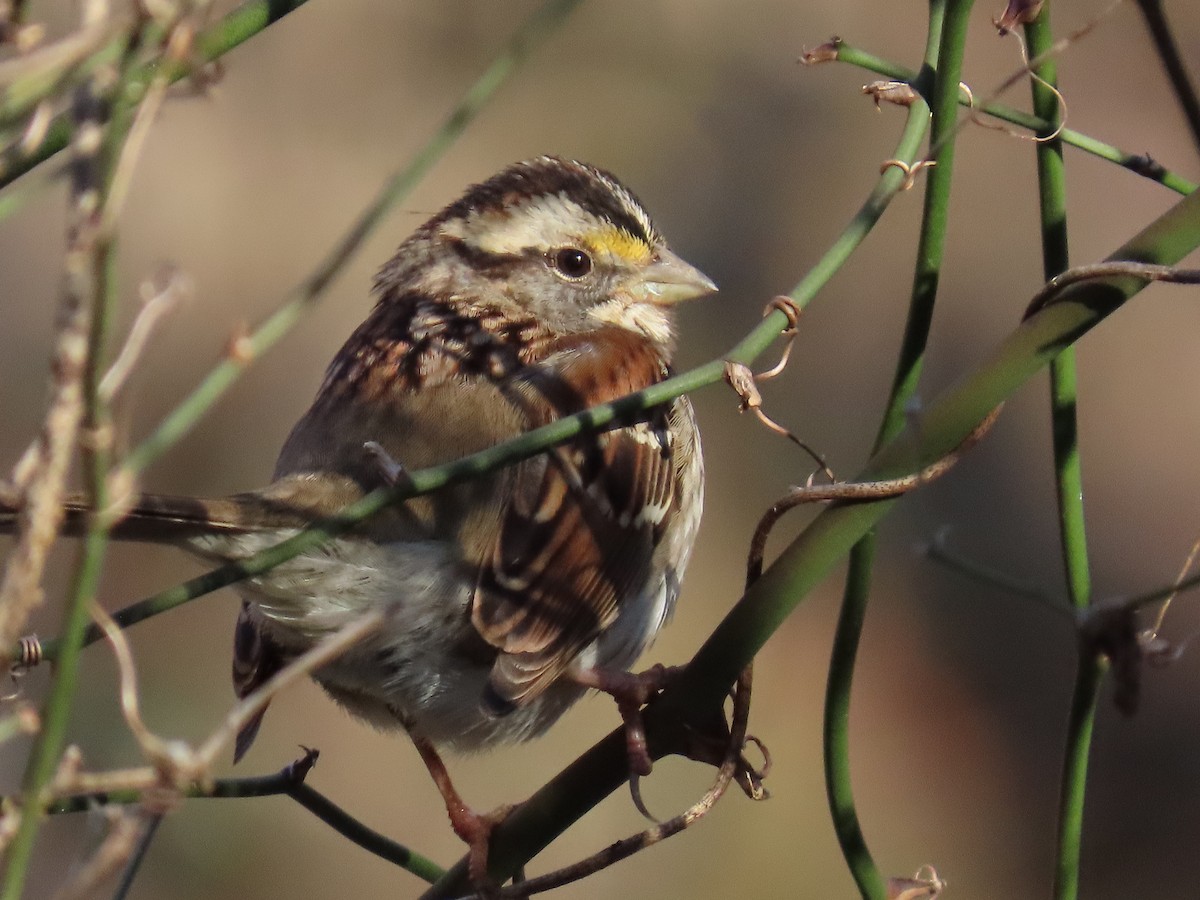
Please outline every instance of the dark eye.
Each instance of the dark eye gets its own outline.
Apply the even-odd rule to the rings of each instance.
[[[553,266],[565,277],[573,279],[581,279],[592,271],[592,259],[587,253],[577,248],[569,247],[556,250],[551,257]]]

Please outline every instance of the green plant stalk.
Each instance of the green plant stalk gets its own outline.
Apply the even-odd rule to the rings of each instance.
[[[282,304],[253,333],[237,341],[236,354],[218,364],[205,378],[126,459],[125,468],[136,476],[181,439],[234,383],[246,367],[286,335],[319,298],[393,206],[403,200],[466,129],[500,87],[538,44],[557,29],[582,0],[547,0],[523,24],[466,94],[433,136],[406,167],[393,175],[325,260],[285,298]]]
[[[1049,364],[1053,447],[1060,538],[1069,600],[1074,611],[1084,611],[1090,602],[1091,588],[1083,499],[1082,475],[1078,444],[1077,398],[1077,371],[1074,347],[1067,348]],[[1103,667],[1099,654],[1080,645],[1073,696],[1068,722],[1061,789],[1054,896],[1060,900],[1077,898],[1087,765]],[[1036,146],[1044,275],[1047,281],[1065,271],[1069,265],[1065,168],[1061,139],[1040,141]],[[1050,22],[1050,5],[1046,5],[1036,19],[1024,28],[1030,55],[1043,59],[1034,72],[1049,85],[1056,85],[1056,61],[1049,51],[1054,43]],[[1061,116],[1060,100],[1049,86],[1033,78],[1031,84],[1034,113],[1056,126]]]
[[[1082,500],[1082,480],[1077,441],[1076,389],[1077,375],[1073,348],[1067,347],[1050,365],[1052,400],[1053,439],[1061,538],[1068,591],[1072,606],[1078,610],[1085,608],[1090,600],[1090,581]],[[1069,268],[1065,171],[1061,140],[1057,139],[1036,143],[1044,278],[1048,281]],[[1049,7],[1044,7],[1037,20],[1027,25],[1025,31],[1030,53],[1036,57],[1048,51],[1053,43],[1049,20]],[[1035,113],[1055,127],[1060,113],[1060,99],[1047,85],[1031,79]],[[1056,84],[1056,63],[1051,53],[1036,69],[1036,74],[1051,85]]]
[[[98,393],[117,296],[115,280],[116,234],[104,232],[100,224],[112,184],[112,178],[137,107],[124,90],[133,74],[134,61],[144,33],[128,33],[118,69],[116,100],[107,121],[100,124],[105,133],[95,169],[99,184],[84,185],[83,190],[96,192],[96,213],[78,227],[91,230],[90,260],[92,312],[83,382],[84,408],[81,448],[89,503],[94,510],[109,507],[108,477],[112,457],[110,439],[112,428],[110,409]],[[21,821],[4,866],[3,899],[14,900],[21,895],[38,828],[44,815],[38,800],[57,768],[78,683],[79,660],[90,616],[89,603],[96,597],[108,543],[109,521],[99,514],[90,519],[67,607],[63,641],[48,697],[42,713],[42,727],[31,750],[22,785],[24,802]],[[96,98],[99,108],[109,105]]]
[[[846,581],[831,650],[822,717],[823,768],[828,805],[839,847],[860,894],[865,898],[883,898],[886,892],[886,883],[867,845],[855,804],[850,761],[850,712],[854,664],[864,623],[877,544],[873,530],[869,531],[850,551]]]
[[[363,824],[306,783],[299,781],[286,769],[273,775],[233,779],[218,779],[206,786],[195,785],[184,792],[184,796],[193,799],[213,798],[217,799],[259,797],[284,795],[293,799],[340,834],[369,852],[406,870],[431,884],[444,875],[444,870],[431,860],[392,840]],[[141,791],[132,789],[74,796],[48,806],[47,813],[53,815],[88,811],[98,804],[136,804],[144,798]]]
[[[1196,147],[1200,152],[1200,102],[1165,15],[1161,0],[1137,0],[1137,4],[1143,15],[1159,56],[1183,113]]]
[[[653,754],[662,730],[712,715],[724,700],[729,686],[812,589],[896,503],[896,499],[834,504],[823,510],[752,585],[696,653],[680,675],[646,710],[645,720]],[[1080,338],[1144,287],[1147,282],[1125,275],[1076,284],[1063,290],[1056,301],[1025,321],[972,372],[928,406],[918,428],[902,432],[869,461],[856,480],[876,480],[916,472],[954,450],[994,410],[1065,347]],[[618,729],[593,746],[521,805],[494,831],[488,871],[495,878],[507,878],[607,795],[624,784],[628,776],[624,731]],[[1132,260],[1172,265],[1200,246],[1200,193],[1183,199],[1110,256],[1108,260]],[[466,859],[462,859],[426,894],[426,898],[459,896],[466,884]]]
[[[1084,806],[1089,757],[1102,681],[1108,666],[1104,655],[1084,650],[1081,644],[1077,671],[1072,694],[1059,800],[1059,815],[1054,886],[1054,898],[1073,898],[1079,895]]]
[[[1196,184],[1162,167],[1144,155],[1131,154],[1069,128],[1059,134],[1062,141],[1082,151],[1114,163],[1183,195],[1189,194],[1197,188]],[[838,41],[837,60],[897,80],[906,82],[923,94],[927,91],[917,73],[842,41]],[[983,113],[1035,133],[1048,134],[1056,127],[1048,120],[998,103],[987,103],[977,108]],[[970,108],[971,102],[965,94],[960,94],[959,104]]]
[[[930,24],[923,68],[936,70],[931,99],[932,125],[930,139],[936,165],[927,171],[925,200],[909,311],[894,378],[873,452],[877,451],[903,429],[906,406],[916,393],[933,313],[944,250],[953,164],[958,91],[967,26],[972,0],[930,3]],[[867,847],[854,802],[849,751],[849,717],[854,668],[870,593],[872,564],[876,553],[875,535],[869,531],[849,554],[849,569],[830,659],[823,718],[823,754],[827,797],[839,844],[862,897],[883,898],[887,887]]]
[[[195,44],[197,61],[205,63],[215,60],[304,4],[307,0],[251,0],[230,13],[198,37]],[[71,123],[68,115],[62,114],[54,118],[39,145],[27,154],[6,153],[0,156],[0,190],[67,146],[71,135]],[[122,46],[119,38],[99,53],[82,71],[91,71],[96,65],[115,62],[122,55]],[[141,80],[148,82],[157,64],[153,62],[147,64]],[[188,69],[181,67],[170,75],[173,83],[188,74]]]

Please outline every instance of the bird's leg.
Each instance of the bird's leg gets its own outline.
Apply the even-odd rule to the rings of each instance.
[[[657,664],[644,672],[634,673],[614,669],[594,668],[580,668],[571,675],[578,684],[610,694],[616,702],[625,727],[628,756],[631,776],[648,776],[652,769],[652,761],[647,746],[644,724],[641,710],[652,697],[664,688],[670,679],[678,672],[678,668]]]
[[[445,765],[437,751],[429,741],[416,735],[410,734],[411,739],[444,801],[453,830],[468,846],[468,871],[473,886],[485,897],[496,893],[496,886],[488,874],[488,858],[491,833],[496,826],[507,817],[513,807],[503,806],[483,815],[478,814],[465,803],[452,782]]]

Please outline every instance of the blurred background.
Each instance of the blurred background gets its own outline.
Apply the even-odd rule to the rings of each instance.
[[[609,167],[640,195],[677,251],[717,280],[722,292],[683,311],[680,368],[716,358],[818,259],[872,186],[903,125],[899,109],[876,111],[859,88],[876,77],[836,63],[805,70],[796,57],[833,35],[915,68],[925,41],[924,3],[625,1],[587,4],[527,64],[351,264],[314,312],[145,477],[147,490],[215,496],[264,484],[290,425],[308,405],[329,359],[369,308],[371,275],[413,226],[507,162],[549,151]],[[929,863],[950,883],[947,898],[1046,896],[1052,876],[1058,779],[1074,661],[1072,630],[1054,611],[958,577],[918,553],[941,528],[956,551],[1062,595],[1044,376],[1013,399],[993,433],[947,477],[905,501],[880,527],[881,551],[856,675],[851,723],[855,791],[866,837],[884,874],[904,876]],[[231,332],[266,315],[335,242],[386,177],[408,161],[535,3],[313,1],[224,59],[224,77],[204,96],[175,95],[149,138],[120,235],[123,324],[132,320],[138,282],[168,261],[193,277],[197,295],[160,330],[125,396],[120,426],[130,442],[146,434],[222,354]],[[1080,346],[1081,437],[1094,581],[1101,597],[1170,583],[1200,532],[1198,307],[1193,288],[1153,287],[1087,337]],[[734,791],[696,828],[560,893],[562,897],[842,897],[854,894],[826,810],[820,758],[821,702],[841,587],[840,569],[804,602],[759,657],[751,727],[772,749],[771,800],[755,805]],[[1086,810],[1082,895],[1092,898],[1194,895],[1200,832],[1200,727],[1194,709],[1200,653],[1147,672],[1140,714],[1127,720],[1105,699],[1098,718]],[[805,313],[790,367],[766,392],[767,411],[826,454],[839,477],[850,477],[866,459],[890,381],[908,299],[922,191],[901,195],[864,246]],[[419,881],[343,840],[291,800],[190,800],[164,822],[133,893],[134,898],[411,896]],[[921,396],[933,398],[1011,331],[1041,280],[1032,144],[971,126],[960,134],[947,260]],[[322,750],[309,782],[369,825],[447,865],[463,850],[415,753],[403,737],[372,732],[307,684],[278,697],[239,775],[274,773],[308,745]],[[793,447],[738,413],[734,396],[717,386],[697,395],[709,476],[705,522],[676,616],[645,662],[684,663],[740,595],[747,541],[761,511],[812,467]],[[20,213],[0,222],[0,471],[9,467],[39,428],[61,268],[65,195],[59,158],[19,184],[31,193]],[[1126,3],[1059,60],[1072,127],[1196,178],[1198,163],[1136,10]],[[148,723],[162,735],[201,740],[230,705],[229,655],[237,597],[227,590],[132,629]],[[460,788],[476,809],[519,801],[616,724],[612,703],[589,697],[541,741],[449,763]],[[1097,260],[1178,199],[1163,187],[1067,148],[1072,262]],[[116,706],[112,655],[99,644],[87,651],[71,732],[92,769],[136,762]],[[201,571],[177,551],[125,546],[112,552],[101,599],[112,610]],[[42,830],[29,897],[45,897],[104,834],[98,817],[59,817]],[[625,792],[614,795],[532,864],[536,873],[585,855],[644,826]],[[964,77],[980,97],[1021,64],[1017,42],[994,35],[1000,0],[975,9]],[[709,769],[668,759],[642,787],[650,809],[665,819],[708,788]],[[40,634],[53,634],[75,551],[68,543],[54,554]],[[1167,3],[1185,58],[1200,65],[1200,6]],[[1195,601],[1185,597],[1171,610],[1164,636],[1184,642],[1200,628]],[[1056,2],[1056,32],[1074,31],[1108,3]],[[15,790],[27,745],[0,746],[0,789]],[[798,512],[779,529],[773,551],[812,514]],[[27,697],[42,696],[45,671],[22,683]],[[1026,106],[1024,84],[1004,99]]]

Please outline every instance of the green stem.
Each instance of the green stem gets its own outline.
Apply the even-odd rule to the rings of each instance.
[[[1196,189],[1196,184],[1164,168],[1148,156],[1128,153],[1096,139],[1071,129],[1063,129],[1059,137],[1065,143],[1090,154],[1114,163],[1152,181],[1159,183],[1183,196]],[[915,72],[840,40],[837,44],[837,60],[897,80],[907,82],[923,94],[925,89]],[[1055,128],[1050,119],[1029,114],[1001,104],[988,103],[976,108],[981,112],[1034,133],[1048,134]],[[959,104],[968,108],[971,102],[965,94],[960,94]]]
[[[944,251],[953,163],[958,90],[971,0],[941,0],[930,4],[929,28],[924,68],[936,70],[931,99],[932,125],[930,140],[937,165],[928,170],[924,206],[911,299],[903,340],[883,419],[874,446],[874,452],[891,440],[904,426],[906,406],[914,396],[923,365]],[[828,801],[840,847],[863,898],[883,898],[887,887],[866,845],[853,798],[849,750],[849,713],[855,663],[870,593],[872,564],[877,550],[874,533],[868,533],[850,552],[848,575],[831,655],[823,724],[825,778]],[[924,116],[923,104],[916,105],[913,112]]]
[[[839,848],[863,898],[880,898],[885,897],[886,885],[866,843],[854,799],[850,758],[849,716],[854,667],[865,618],[876,546],[873,531],[869,533],[850,550],[847,577],[832,646],[823,709],[823,761],[827,800]]]
[[[1184,115],[1196,147],[1200,152],[1200,101],[1182,58],[1163,9],[1161,0],[1137,0],[1137,4],[1143,15],[1159,56]]]
[[[1068,346],[1050,365],[1052,433],[1060,538],[1070,605],[1078,612],[1088,608],[1091,589],[1082,488],[1082,475],[1078,444],[1077,395],[1077,370],[1074,348]],[[1097,653],[1080,645],[1073,701],[1069,715],[1060,800],[1055,895],[1060,900],[1077,898],[1087,765],[1103,663]],[[1036,146],[1044,275],[1047,281],[1065,271],[1069,266],[1065,169],[1060,139],[1041,141]],[[1034,22],[1027,25],[1024,31],[1031,55],[1043,59],[1034,72],[1051,86],[1056,84],[1056,61],[1049,51],[1053,44],[1048,4]],[[1049,85],[1032,79],[1033,111],[1055,126],[1061,114],[1059,99]]]
[[[537,44],[555,31],[582,0],[547,0],[522,25],[414,159],[406,167],[389,178],[379,193],[325,260],[285,298],[282,304],[252,333],[238,342],[236,355],[219,363],[209,374],[125,460],[129,474],[137,475],[180,440],[232,385],[247,366],[285,336],[319,298],[393,206],[402,201],[465,130],[509,76],[520,66]]]
[[[1074,685],[1069,716],[1062,780],[1060,790],[1058,843],[1055,869],[1054,898],[1073,898],[1079,895],[1080,867],[1084,806],[1089,756],[1101,685],[1108,664],[1102,655],[1086,651],[1082,648]]]

